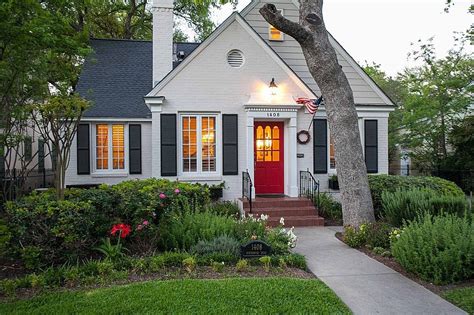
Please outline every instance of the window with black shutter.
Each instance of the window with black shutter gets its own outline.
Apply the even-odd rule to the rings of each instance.
[[[90,131],[89,124],[79,124],[77,131],[77,174],[82,175],[86,174],[90,174]],[[55,171],[56,163],[56,149],[53,144],[51,153],[52,167]]]
[[[234,114],[222,114],[223,146],[223,175],[238,175],[238,115]]]
[[[129,127],[129,170],[130,174],[142,174],[141,139],[141,124],[130,124]]]
[[[328,158],[327,139],[327,119],[315,119],[313,122],[313,164],[314,173],[318,174],[322,174],[327,173]]]
[[[368,173],[378,173],[378,127],[377,120],[364,120],[364,138],[365,160]]]
[[[161,176],[177,176],[177,145],[176,114],[161,114],[160,121],[161,145]]]

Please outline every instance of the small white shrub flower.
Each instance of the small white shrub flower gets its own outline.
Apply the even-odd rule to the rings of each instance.
[[[284,217],[281,217],[279,223],[284,226],[285,225],[284,221]]]

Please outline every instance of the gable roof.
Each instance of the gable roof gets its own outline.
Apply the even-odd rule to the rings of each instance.
[[[253,29],[242,17],[238,12],[233,12],[211,35],[194,50],[188,58],[187,58],[160,81],[146,97],[151,97],[149,98],[157,97],[160,90],[165,87],[168,83],[198,55],[204,50],[225,30],[235,21],[243,28],[282,69],[287,73],[289,78],[293,80],[298,87],[307,94],[308,97],[315,97],[314,93],[297,75],[285,62]]]
[[[339,43],[328,31],[329,39],[337,54],[338,58],[342,57],[342,65],[345,73],[348,68],[352,73],[346,73],[354,93],[354,97],[357,105],[365,105],[365,101],[360,98],[360,91],[366,91],[371,90],[373,95],[378,98],[377,105],[387,105],[392,106],[395,104],[386,94],[361,67],[354,59]],[[296,72],[317,94],[319,90],[316,83],[310,74],[301,51],[298,57],[298,53],[292,53],[292,57],[281,57],[284,59],[289,58],[288,63],[291,68],[297,68]],[[259,3],[267,3],[267,0],[252,0],[241,12],[241,16],[246,20],[250,14],[251,23],[252,27],[259,29],[258,33],[262,36],[261,27],[261,22],[267,23],[258,12],[257,7]],[[281,0],[272,3],[276,5],[285,5],[285,10],[292,11],[292,17],[297,20],[299,15],[298,11],[299,3],[297,0]],[[283,52],[283,55],[289,55],[286,51],[281,49],[286,45],[282,42],[272,42],[272,46],[276,45],[275,49],[277,53]],[[360,85],[361,83],[354,84],[353,80],[358,80],[367,86],[365,90],[355,89],[359,87],[352,85]],[[288,8],[294,5],[294,10]],[[258,16],[258,22],[256,22],[256,15]],[[356,102],[359,97],[359,103]],[[290,37],[293,42],[295,40]],[[287,47],[292,49],[295,47]]]
[[[83,97],[93,102],[92,106],[83,114],[85,118],[99,117],[116,118],[147,118],[152,115],[144,102],[143,97],[151,90],[152,74],[152,41],[104,39],[93,39],[89,42],[94,52],[86,58],[78,83],[76,91]],[[185,52],[186,57],[200,44],[195,43],[176,43],[176,50]],[[174,61],[174,66],[178,65],[180,61]]]

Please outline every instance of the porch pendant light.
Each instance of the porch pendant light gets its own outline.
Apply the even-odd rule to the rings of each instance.
[[[273,77],[269,85],[270,92],[272,96],[277,95],[278,89],[278,87],[275,82],[275,81]]]

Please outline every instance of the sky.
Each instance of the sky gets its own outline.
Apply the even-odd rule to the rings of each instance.
[[[420,39],[424,41],[433,36],[438,58],[444,56],[453,45],[453,31],[464,32],[474,23],[474,16],[467,11],[471,2],[468,0],[455,0],[455,4],[448,13],[443,12],[445,0],[328,0],[324,2],[323,13],[327,29],[353,57],[356,61],[363,65],[366,61],[381,64],[383,70],[390,75],[395,75],[406,67],[416,65],[413,61],[407,60],[407,54],[414,49],[410,43],[415,43]],[[233,9],[229,4],[212,14],[215,22],[220,23],[232,13]],[[240,12],[251,0],[241,0],[237,7]],[[468,50],[474,51],[471,45]]]

